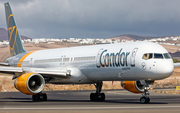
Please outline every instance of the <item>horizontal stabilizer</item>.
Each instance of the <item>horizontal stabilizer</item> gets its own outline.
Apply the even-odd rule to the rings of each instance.
[[[180,63],[174,63],[174,67],[180,67]]]
[[[0,66],[10,66],[10,64],[8,63],[0,63]]]

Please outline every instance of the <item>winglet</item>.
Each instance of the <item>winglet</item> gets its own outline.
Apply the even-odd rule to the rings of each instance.
[[[4,3],[5,9],[6,19],[7,25],[8,37],[10,50],[11,56],[14,56],[20,53],[26,52],[25,51],[25,50],[22,44],[20,36],[18,32],[18,30],[15,22],[14,17],[12,13],[12,11],[9,3],[7,2],[8,3]]]

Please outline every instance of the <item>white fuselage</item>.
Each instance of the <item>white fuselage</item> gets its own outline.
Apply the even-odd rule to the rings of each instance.
[[[33,72],[33,68],[41,68],[66,69],[71,71],[71,76],[63,79],[57,76],[49,82],[58,84],[62,83],[75,84],[80,84],[93,83],[99,81],[120,81],[124,80],[128,81],[135,80],[155,80],[162,79],[168,77],[172,74],[174,68],[172,58],[165,58],[165,53],[168,53],[163,47],[158,44],[147,42],[132,42],[130,43],[106,44],[102,45],[82,46],[56,49],[52,49],[36,51],[26,57],[23,61],[21,65],[27,72]],[[18,59],[24,55],[15,56],[8,59],[8,62],[12,62],[11,66],[12,65],[17,65],[17,61],[13,61],[14,59]],[[152,55],[152,58],[147,59],[142,57],[145,54]],[[162,54],[163,58],[159,57],[155,58],[157,54],[161,56]]]

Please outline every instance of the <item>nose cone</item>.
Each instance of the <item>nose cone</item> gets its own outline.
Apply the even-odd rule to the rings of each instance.
[[[163,80],[163,78],[167,78],[168,77],[173,73],[174,67],[172,60],[166,60],[159,62],[157,65],[157,72],[161,79],[162,78]]]

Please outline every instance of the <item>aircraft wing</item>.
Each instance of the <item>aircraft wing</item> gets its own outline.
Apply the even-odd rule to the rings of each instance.
[[[174,67],[180,67],[180,63],[174,63]]]
[[[60,69],[44,68],[30,68],[26,69],[28,68],[18,67],[2,66],[0,66],[0,72],[3,73],[23,73],[21,74],[25,73],[29,73],[28,72],[32,73],[36,73],[44,75],[52,76],[61,77],[65,77],[70,76],[71,72],[70,70],[64,69]]]
[[[0,72],[5,73],[11,73],[15,72],[13,73],[18,72],[23,72],[23,71],[22,67],[13,67],[7,66],[9,67],[5,66],[0,66]]]
[[[65,77],[70,76],[71,72],[70,70],[64,69],[58,69],[44,68],[31,68],[31,71],[35,73],[38,73],[44,75],[52,76],[61,77]]]

